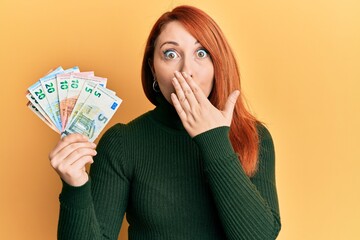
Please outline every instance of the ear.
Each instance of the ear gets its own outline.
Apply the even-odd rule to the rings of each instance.
[[[149,58],[148,59],[148,64],[151,70],[153,76],[155,79],[156,76],[153,64],[153,60]]]

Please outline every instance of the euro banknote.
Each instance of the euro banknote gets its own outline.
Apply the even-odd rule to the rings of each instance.
[[[120,105],[122,101],[120,98],[115,95],[108,92],[104,87],[98,85],[92,89],[89,95],[86,100],[72,118],[72,121],[67,126],[65,130],[61,135],[64,136],[73,133],[80,133],[88,137],[90,141],[94,141],[107,124],[114,114]]]
[[[71,74],[67,93],[66,104],[66,116],[64,121],[64,125],[68,125],[67,124],[70,120],[71,113],[73,112],[74,108],[75,105],[82,90],[84,86],[85,82],[89,82],[89,81],[98,83],[102,85],[102,86],[106,86],[107,79],[105,78],[93,76],[89,76],[79,73],[78,74],[74,73],[75,74]]]
[[[51,111],[52,119],[60,131],[62,129],[60,116],[59,113],[59,107],[58,94],[56,82],[56,78],[57,74],[52,74],[53,75],[42,77],[39,81],[45,93],[47,101],[47,109],[50,113]],[[58,74],[63,74],[80,72],[78,67],[76,66],[74,67],[66,70],[59,73]]]
[[[26,95],[28,100],[27,107],[38,117],[52,129],[58,133],[63,137],[72,133],[79,133],[88,137],[90,141],[94,141],[99,135],[116,112],[122,101],[114,91],[106,88],[107,78],[95,76],[93,71],[81,72],[79,68],[77,66],[64,70],[61,66],[42,77],[36,82],[28,88]]]
[[[71,72],[73,73],[68,73],[58,74],[56,78],[57,82],[58,96],[58,100],[61,124],[61,130],[64,130],[65,126],[66,126],[68,117],[72,111],[72,107],[68,107],[69,105],[74,103],[72,102],[76,102],[76,99],[72,99],[72,95],[74,95],[74,91],[80,91],[82,88],[83,83],[81,81],[79,87],[79,80],[76,78],[85,77],[90,77],[94,76],[94,72]],[[70,90],[72,93],[69,94]]]

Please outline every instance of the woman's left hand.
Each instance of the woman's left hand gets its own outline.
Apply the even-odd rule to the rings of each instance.
[[[231,93],[228,98],[223,110],[220,110],[213,106],[201,89],[188,74],[184,73],[175,72],[175,76],[172,81],[176,93],[171,93],[171,99],[176,110],[185,128],[191,137],[193,137],[211,129],[222,126],[230,126],[232,119],[234,108],[240,92],[237,90]]]

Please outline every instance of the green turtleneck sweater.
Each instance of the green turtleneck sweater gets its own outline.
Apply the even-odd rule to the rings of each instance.
[[[73,187],[63,182],[63,188],[60,197],[60,211],[58,231],[58,238],[67,240],[78,239],[117,239],[125,212],[129,224],[128,235],[130,240],[196,240],[255,239],[264,240],[276,238],[281,227],[275,180],[275,161],[273,141],[269,132],[264,126],[259,125],[258,129],[260,141],[258,171],[254,177],[250,178],[246,176],[232,147],[228,135],[229,127],[221,127],[210,130],[192,138],[186,132],[174,108],[163,100],[158,107],[127,124],[116,124],[105,133],[98,144],[96,157],[90,171],[90,180],[82,187]]]

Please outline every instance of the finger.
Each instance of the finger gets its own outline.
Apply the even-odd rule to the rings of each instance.
[[[71,163],[77,160],[76,159],[84,155],[91,155],[91,154],[95,155],[96,153],[94,144],[89,142],[77,142],[69,145],[68,145],[61,150],[51,159],[51,163],[54,168],[63,163],[73,164]]]
[[[191,76],[184,72],[182,74],[184,78],[185,79],[188,86],[190,87],[192,95],[194,99],[197,103],[202,103],[207,100],[208,100],[206,95],[203,92],[196,82],[195,82]]]
[[[230,94],[224,107],[224,108],[223,112],[226,118],[231,119],[232,119],[232,117],[236,102],[240,94],[240,91],[238,90],[236,90]]]
[[[85,156],[80,158],[71,165],[74,170],[79,170],[85,167],[85,165],[89,163],[92,164],[94,162],[92,157],[90,156]]]
[[[81,158],[80,158],[75,162],[71,165],[66,165],[64,164],[60,166],[56,170],[64,181],[65,181],[69,184],[75,186],[81,186],[85,182],[88,180],[88,175],[86,172],[86,164],[89,163],[93,163],[92,157],[90,156],[85,156]],[[82,178],[81,183],[77,182],[80,178],[81,180]],[[84,178],[85,176],[86,180],[84,182]]]
[[[92,149],[87,148],[83,148],[81,149],[80,149],[71,153],[68,157],[59,162],[58,165],[53,165],[54,169],[58,170],[59,172],[63,173],[67,172],[70,166],[79,160],[85,157],[89,157],[91,158],[96,155],[96,151]]]
[[[172,81],[177,97],[177,99],[183,110],[187,110],[187,112],[190,108],[190,105],[188,101],[180,84],[177,78],[175,76]]]
[[[68,165],[74,164],[73,163],[79,159],[84,156],[94,156],[97,154],[96,150],[93,149],[88,147],[80,147],[75,150],[70,152],[70,154],[64,158],[62,159],[65,159],[61,162]]]
[[[181,73],[177,71],[173,74],[175,74],[175,76],[178,80],[178,82],[179,82],[185,97],[189,103],[190,106],[195,106],[193,105],[198,104],[198,101],[197,101],[191,88],[187,82],[185,78],[191,78],[189,75],[184,72],[181,75]]]
[[[54,156],[58,154],[59,150],[60,151],[67,146],[75,142],[88,142],[88,138],[86,136],[79,134],[71,134],[67,136],[66,136],[59,141],[58,143],[50,153],[49,156],[50,161]]]
[[[171,94],[171,99],[173,103],[173,105],[176,110],[176,111],[178,114],[182,122],[186,121],[187,117],[187,116],[180,103],[176,94],[174,93]]]
[[[67,158],[74,152],[79,152],[79,150],[83,148],[88,149],[94,150],[95,148],[95,144],[88,142],[77,142],[68,145],[63,148],[50,158],[51,165],[54,167],[55,167],[65,160]]]

